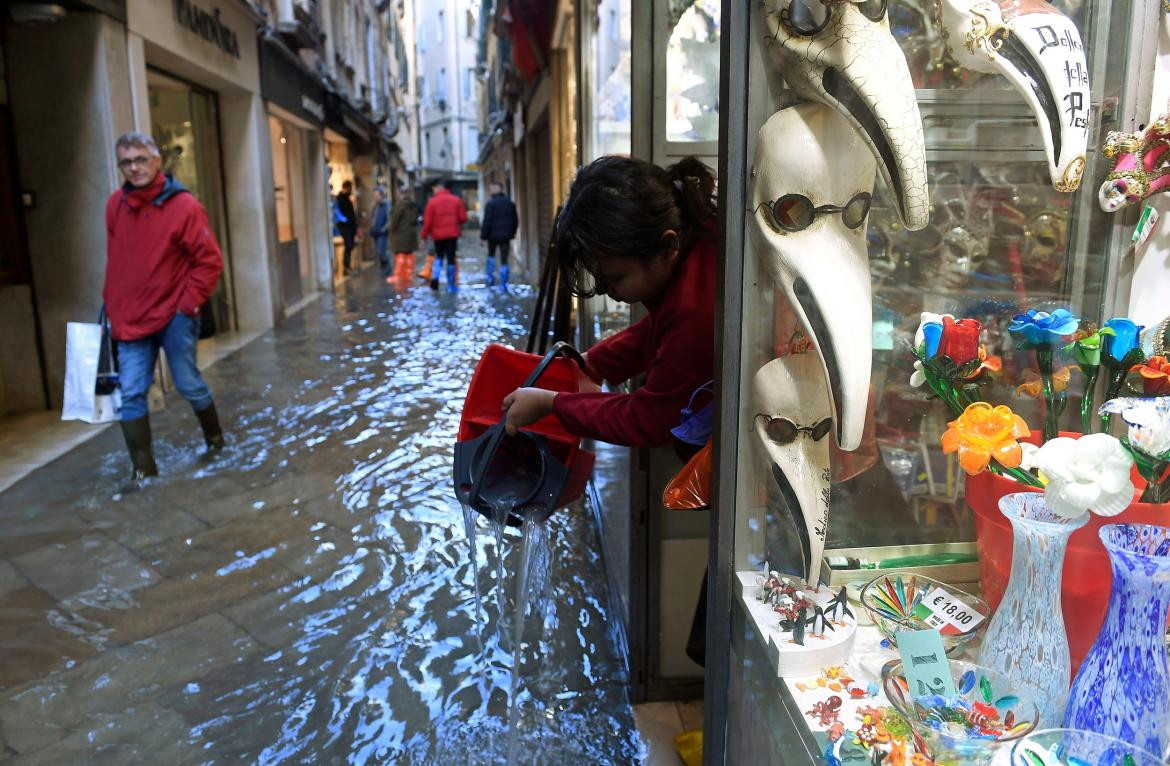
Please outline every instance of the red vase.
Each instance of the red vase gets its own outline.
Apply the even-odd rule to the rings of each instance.
[[[1170,524],[1170,504],[1138,503],[1139,489],[1133,503],[1119,515],[1107,518],[1092,513],[1088,523],[1072,534],[1067,547],[1062,578],[1062,604],[1074,676],[1097,636],[1104,621],[1112,585],[1110,561],[1097,533],[1106,524],[1127,523],[1165,525]],[[1011,524],[998,509],[998,500],[1005,495],[1023,491],[1043,491],[1025,486],[1014,480],[985,471],[966,479],[966,499],[974,514],[980,565],[980,581],[983,597],[994,610],[1002,598],[1011,570],[1013,541]],[[1144,488],[1146,484],[1134,468],[1132,476],[1135,486]],[[1061,432],[1061,436],[1078,438],[1081,434]]]

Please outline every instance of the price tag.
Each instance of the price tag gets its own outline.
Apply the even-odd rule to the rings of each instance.
[[[1132,236],[1132,240],[1136,247],[1140,247],[1149,237],[1153,232],[1156,225],[1159,219],[1159,213],[1151,206],[1146,204],[1140,216],[1138,223]]]
[[[950,699],[958,696],[950,670],[939,630],[898,631],[895,635],[898,649],[902,659],[905,678],[908,683],[911,696],[915,698],[928,695],[940,695],[945,698]]]
[[[986,616],[952,596],[945,589],[938,587],[926,594],[915,609],[913,615],[945,635],[958,635],[967,633],[974,629]]]

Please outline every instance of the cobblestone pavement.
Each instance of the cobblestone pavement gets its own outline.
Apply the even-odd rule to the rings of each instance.
[[[229,433],[229,451],[211,466],[199,463],[198,428],[187,404],[173,393],[152,420],[161,478],[135,494],[116,494],[129,466],[118,429],[110,429],[0,493],[0,759],[14,764],[493,763],[502,759],[512,665],[509,579],[521,546],[514,530],[503,541],[505,585],[496,583],[496,540],[482,523],[478,537],[479,578],[487,617],[481,653],[476,638],[472,567],[460,507],[451,494],[451,450],[467,380],[485,343],[522,341],[534,295],[524,286],[505,297],[484,287],[479,244],[465,237],[462,257],[463,287],[456,296],[423,288],[395,292],[370,269],[351,279],[335,299],[327,297],[210,368],[206,375]],[[588,513],[580,507],[557,513],[549,524],[554,563],[548,612],[527,625],[518,697],[521,763],[630,763],[644,754],[626,698],[626,672],[613,638],[598,539]]]

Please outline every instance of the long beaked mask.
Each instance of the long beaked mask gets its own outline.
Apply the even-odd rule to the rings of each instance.
[[[827,529],[831,480],[829,439],[816,427],[830,417],[830,407],[821,379],[821,371],[814,353],[792,354],[767,362],[756,374],[753,381],[754,433],[770,464],[770,473],[798,537],[806,582],[815,586],[819,577]]]
[[[1113,161],[1113,167],[1098,192],[1099,206],[1106,212],[1113,212],[1138,202],[1153,194],[1170,191],[1170,114],[1163,115],[1153,122],[1141,133],[1109,132],[1103,148],[1104,155]]]
[[[863,137],[896,204],[899,216],[906,229],[917,230],[926,227],[930,213],[924,133],[913,83],[904,54],[889,30],[885,0],[846,1],[842,0],[765,0],[763,6],[772,49],[788,84],[800,97],[826,104],[841,113]]]
[[[961,66],[975,71],[1003,75],[1025,99],[1038,122],[1047,155],[1052,183],[1057,191],[1070,193],[1078,189],[1085,168],[1090,100],[1088,67],[1080,33],[1072,20],[1043,0],[937,0],[947,53]]]
[[[869,391],[872,350],[872,299],[866,233],[867,216],[851,209],[859,198],[872,192],[876,172],[874,158],[857,132],[838,112],[821,104],[804,104],[777,112],[765,122],[757,137],[755,163],[748,191],[749,235],[763,269],[785,294],[819,353],[823,371],[817,381],[827,381],[840,448],[855,450],[862,440]],[[805,229],[790,231],[792,221],[777,221],[777,215],[797,215],[801,211],[774,207],[795,195],[806,197],[815,207],[832,206],[848,209],[837,212],[816,212]]]

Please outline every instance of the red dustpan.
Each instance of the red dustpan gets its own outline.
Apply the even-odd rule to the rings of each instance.
[[[476,368],[465,401],[455,450],[454,487],[458,499],[487,517],[506,521],[509,525],[520,526],[526,517],[541,521],[582,494],[595,460],[593,453],[580,449],[580,439],[568,432],[554,415],[546,417],[510,437],[505,434],[501,406],[503,398],[517,388],[535,385],[561,393],[598,389],[584,373],[584,359],[569,345],[559,341],[543,358],[495,344],[487,346]]]

